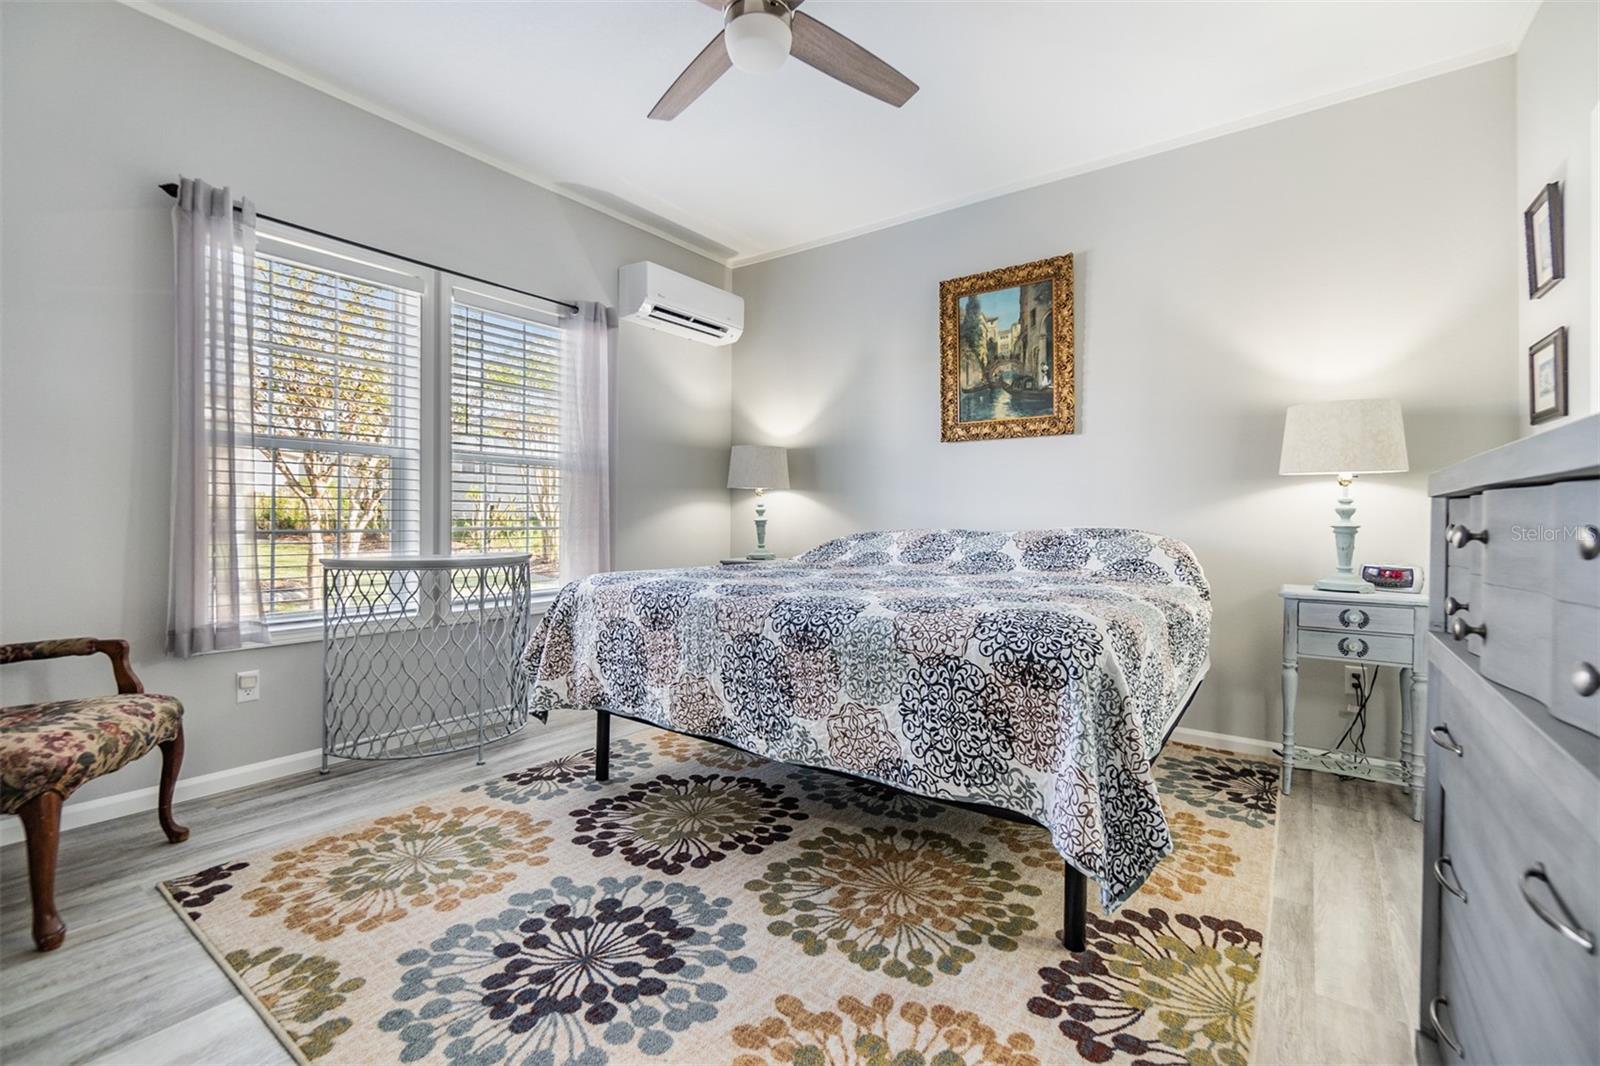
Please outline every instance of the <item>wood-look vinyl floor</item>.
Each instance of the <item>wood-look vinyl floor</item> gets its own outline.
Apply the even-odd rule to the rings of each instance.
[[[25,857],[20,844],[0,849],[0,1060],[8,1064],[288,1063],[290,1059],[256,1014],[156,893],[154,884],[240,855],[287,843],[463,785],[591,745],[592,718],[575,714],[490,749],[484,768],[467,755],[395,764],[337,765],[329,781],[311,773],[178,805],[178,819],[193,830],[188,843],[167,845],[151,812],[72,831],[62,837],[57,900],[69,930],[64,947],[44,956],[31,950]],[[1419,932],[1421,834],[1396,790],[1305,772],[1282,804],[1274,895],[1262,974],[1255,1058],[1265,1064],[1410,1063]],[[649,729],[616,719],[615,736]]]

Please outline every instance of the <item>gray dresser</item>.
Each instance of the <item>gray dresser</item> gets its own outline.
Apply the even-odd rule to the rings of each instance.
[[[1473,457],[1432,476],[1432,579],[1429,608],[1425,854],[1418,1059],[1425,1062],[1600,1063],[1600,627],[1600,415]]]

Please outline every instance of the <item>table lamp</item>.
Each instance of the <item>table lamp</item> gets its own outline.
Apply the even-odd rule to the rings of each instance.
[[[746,556],[752,560],[769,560],[774,558],[773,553],[767,550],[765,545],[766,519],[764,492],[769,489],[787,490],[789,486],[786,448],[757,445],[733,445],[731,454],[727,488],[732,489],[753,489],[756,494],[755,524],[757,539],[756,550]]]
[[[1357,474],[1395,473],[1409,470],[1400,403],[1394,400],[1372,399],[1319,402],[1290,406],[1287,411],[1280,462],[1280,475],[1336,474],[1341,491],[1335,510],[1339,520],[1332,525],[1336,548],[1337,572],[1314,583],[1317,590],[1371,594],[1375,586],[1358,578],[1353,567],[1355,536],[1359,526],[1352,521],[1355,509],[1350,489]]]

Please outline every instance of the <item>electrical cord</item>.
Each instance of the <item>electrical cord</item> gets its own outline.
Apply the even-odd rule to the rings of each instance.
[[[1371,679],[1367,677],[1365,668],[1362,668],[1362,683],[1361,698],[1354,716],[1335,746],[1335,750],[1342,749],[1354,732],[1353,748],[1364,760],[1367,754],[1365,749],[1366,713],[1367,704],[1375,688],[1376,679],[1381,668],[1375,666]]]

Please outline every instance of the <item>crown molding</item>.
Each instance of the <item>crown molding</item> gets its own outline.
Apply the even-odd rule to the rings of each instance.
[[[1511,56],[1518,50],[1514,44],[1489,48],[1333,93],[1320,96],[1134,150],[1000,185],[971,195],[798,244],[730,258],[727,265],[734,270],[812,250],[1089,173],[1133,162],[1270,124]]]
[[[725,267],[729,265],[730,258],[601,203],[561,187],[554,179],[500,158],[310,73],[222,34],[147,0],[118,0],[126,7],[372,115],[560,197],[668,242]]]

